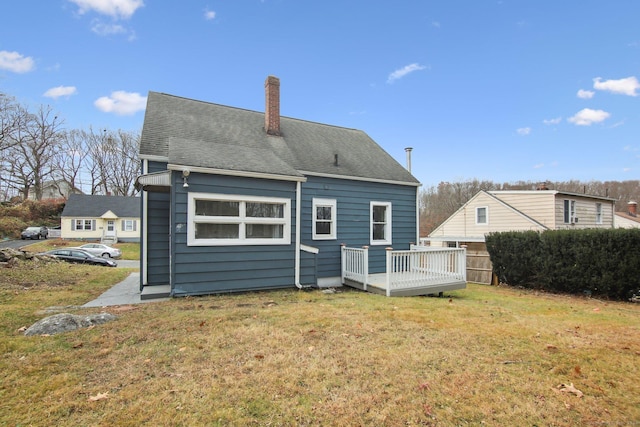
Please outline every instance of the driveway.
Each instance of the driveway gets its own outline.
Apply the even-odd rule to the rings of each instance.
[[[0,249],[7,248],[15,249],[19,249],[24,246],[35,243],[38,241],[36,240],[0,240]]]

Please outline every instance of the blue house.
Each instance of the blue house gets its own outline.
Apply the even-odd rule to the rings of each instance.
[[[341,260],[343,243],[355,248],[368,247],[368,269],[370,273],[385,272],[387,247],[408,251],[412,242],[418,242],[418,181],[363,131],[280,116],[280,80],[270,75],[265,82],[266,108],[264,113],[188,99],[156,92],[149,93],[140,146],[141,173],[135,186],[142,191],[141,286],[144,295],[168,293],[177,296],[309,286],[338,286],[344,282]]]

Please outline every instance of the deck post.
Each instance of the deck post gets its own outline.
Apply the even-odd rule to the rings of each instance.
[[[391,277],[393,270],[392,254],[393,248],[391,247],[386,247],[386,285],[385,283],[386,290],[386,296],[389,297],[391,296]]]
[[[346,257],[346,253],[345,248],[346,250],[346,245],[345,243],[341,243],[341,284],[345,285],[345,275]]]
[[[364,250],[363,255],[363,272],[364,276],[363,285],[363,290],[367,292],[368,277],[369,273],[368,272],[368,261],[369,257],[368,256],[368,252],[369,246],[366,245],[361,247]]]

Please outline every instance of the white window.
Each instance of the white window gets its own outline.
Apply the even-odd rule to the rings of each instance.
[[[188,210],[187,243],[191,246],[253,245],[264,245],[291,244],[291,224],[290,199],[260,197],[256,196],[242,196],[204,193],[189,193]]]
[[[603,224],[602,204],[603,203],[596,203],[596,224]]]
[[[137,231],[136,230],[136,221],[134,220],[128,219],[130,220],[122,220],[122,231],[131,232]]]
[[[573,224],[576,222],[575,211],[575,200],[564,200],[564,216],[563,214],[564,223],[569,224]]]
[[[476,224],[479,225],[484,225],[488,224],[488,207],[476,207]]]
[[[74,219],[72,223],[72,230],[77,231],[91,231],[95,230],[95,220],[89,219]]]
[[[390,245],[392,242],[392,226],[391,221],[392,205],[388,202],[370,202],[370,216],[371,220],[370,227],[370,237],[372,245],[380,245],[385,244]]]
[[[318,199],[314,198],[312,203],[313,207],[313,234],[312,238],[315,240],[331,240],[336,239],[336,227],[337,205],[336,200],[324,199]]]

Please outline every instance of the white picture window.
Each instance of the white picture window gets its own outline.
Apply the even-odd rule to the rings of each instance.
[[[290,244],[291,238],[291,224],[290,199],[199,193],[189,193],[188,212],[187,241],[190,246],[256,245]]]
[[[370,207],[370,216],[371,220],[370,225],[370,237],[372,245],[383,245],[381,244],[390,245],[392,242],[392,222],[391,224],[392,216],[392,205],[388,202],[371,202]]]
[[[314,198],[312,203],[313,209],[313,234],[312,238],[315,240],[335,240],[337,236],[336,226],[337,206],[336,200],[330,199],[318,199]]]
[[[487,225],[488,223],[488,207],[484,206],[486,207],[476,207],[476,224],[479,225]]]

